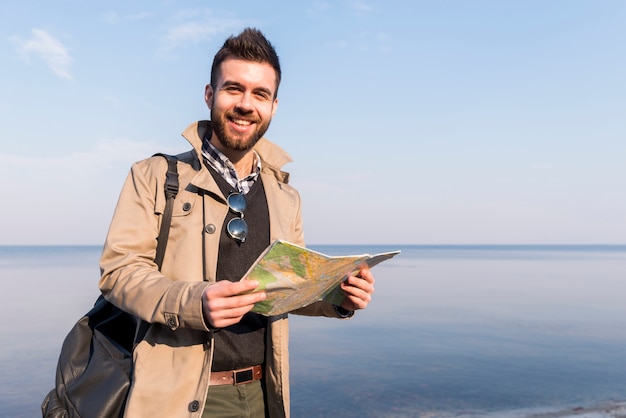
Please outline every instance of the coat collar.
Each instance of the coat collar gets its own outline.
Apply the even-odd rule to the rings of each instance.
[[[279,182],[288,183],[289,179],[289,173],[281,170],[281,167],[287,163],[293,161],[289,154],[277,145],[263,137],[255,145],[254,149],[258,154],[262,162],[262,173],[273,175]],[[191,124],[183,131],[182,136],[193,146],[196,156],[202,164],[201,157],[202,153],[201,151],[203,139],[211,128],[210,121],[203,120]]]

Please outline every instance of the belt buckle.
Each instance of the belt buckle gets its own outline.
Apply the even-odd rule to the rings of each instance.
[[[234,385],[239,385],[243,384],[248,383],[254,380],[254,367],[250,367],[243,369],[233,371],[233,379]]]

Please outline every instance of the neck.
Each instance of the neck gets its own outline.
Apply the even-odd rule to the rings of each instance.
[[[255,168],[255,154],[252,149],[243,151],[234,150],[230,148],[225,147],[220,141],[213,137],[210,141],[211,144],[228,158],[233,165],[237,173],[237,177],[241,179],[252,173]]]
[[[244,178],[253,172],[255,159],[254,152],[250,151],[245,153],[243,157],[236,161],[229,156],[229,158],[233,164],[237,173],[239,180]]]

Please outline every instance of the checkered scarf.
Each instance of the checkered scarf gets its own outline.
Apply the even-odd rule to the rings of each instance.
[[[254,153],[256,165],[256,170],[241,180],[238,178],[237,173],[232,163],[229,158],[211,144],[207,138],[203,138],[202,155],[205,163],[217,171],[228,183],[228,184],[237,189],[239,193],[246,194],[258,178],[261,171],[261,160],[255,150]]]

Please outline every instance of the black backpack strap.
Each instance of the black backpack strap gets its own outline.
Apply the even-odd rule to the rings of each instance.
[[[178,192],[179,188],[177,165],[177,157],[160,153],[154,155],[163,157],[167,160],[168,166],[165,183],[165,187],[166,205],[163,214],[160,231],[158,238],[157,249],[155,258],[155,262],[160,270],[162,266],[163,261],[168,239],[173,209],[174,200]]]

